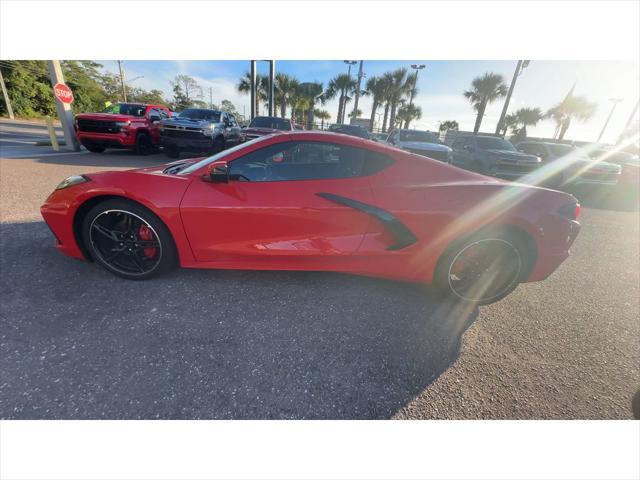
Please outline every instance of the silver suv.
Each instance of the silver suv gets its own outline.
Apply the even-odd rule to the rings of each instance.
[[[387,140],[387,143],[407,151],[441,161],[447,163],[451,163],[452,149],[440,142],[436,135],[430,132],[418,130],[401,129],[391,130]]]
[[[215,153],[242,142],[243,138],[240,127],[233,115],[223,111],[197,108],[190,108],[183,111],[178,115],[161,121],[160,126],[161,140],[165,153],[172,158],[177,158],[181,152],[200,152]]]

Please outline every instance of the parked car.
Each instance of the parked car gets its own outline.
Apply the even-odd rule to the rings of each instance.
[[[350,136],[319,132],[293,132],[261,137],[204,159],[190,159],[164,165],[125,171],[104,171],[69,177],[59,184],[40,209],[53,234],[58,250],[75,258],[92,260],[112,273],[127,279],[147,279],[179,265],[189,268],[334,271],[431,284],[439,291],[458,300],[484,304],[495,302],[515,289],[519,283],[544,280],[565,260],[581,226],[577,221],[580,207],[575,198],[566,193],[519,184],[508,184],[395,148]]]
[[[100,113],[86,113],[76,115],[74,124],[77,138],[82,145],[88,150],[95,153],[102,153],[107,148],[123,148],[135,150],[137,154],[146,155],[151,153],[161,144],[159,128],[160,121],[171,117],[172,113],[166,106],[135,103],[116,103],[106,108]]]
[[[469,170],[487,175],[510,180],[515,180],[534,171],[541,165],[541,159],[536,156],[518,152],[510,142],[502,138],[494,136],[472,135],[457,136],[452,145],[453,153],[453,164]]]
[[[234,115],[222,111],[196,108],[189,108],[181,112],[178,116],[169,118],[160,122],[160,130],[163,148],[166,154],[171,157],[176,158],[183,152],[204,152],[215,153],[242,142],[242,134]]]
[[[593,149],[589,148],[585,150],[592,159],[596,159],[610,163],[619,165],[622,169],[619,181],[619,186],[631,189],[637,195],[640,188],[640,160],[639,156],[628,152],[611,148],[605,148],[601,148]]]
[[[610,163],[591,159],[579,148],[565,144],[546,142],[523,141],[517,144],[517,150],[542,158],[542,166],[548,166],[548,178],[544,178],[543,182],[550,186],[559,187],[571,185],[575,186],[582,185],[602,185],[615,186],[620,178],[621,166]]]
[[[420,155],[442,161],[446,163],[451,163],[452,157],[452,149],[440,142],[436,135],[430,132],[418,130],[401,129],[397,129],[390,132],[387,139],[387,143],[407,151]]]
[[[295,130],[291,120],[279,117],[261,116],[257,116],[252,120],[248,126],[242,130],[245,140],[251,140],[258,137],[271,134],[277,133],[281,131],[290,131]]]
[[[370,135],[368,131],[364,128],[360,126],[356,125],[342,124],[331,124],[328,130],[334,133],[339,133],[357,137],[366,139],[370,139]]]

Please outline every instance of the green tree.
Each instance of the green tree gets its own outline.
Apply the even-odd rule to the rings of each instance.
[[[275,94],[275,103],[280,109],[280,116],[285,119],[287,107],[290,104],[290,99],[291,97],[299,86],[299,83],[297,79],[287,74],[281,73],[277,73],[275,77],[274,96]]]
[[[395,128],[397,109],[400,105],[401,101],[405,95],[409,94],[413,86],[412,81],[408,78],[407,69],[405,68],[400,68],[392,72],[390,78],[391,78],[391,82],[388,94],[388,102],[390,106],[390,116],[389,123],[391,128]]]
[[[331,117],[331,115],[327,110],[315,109],[313,113],[315,117],[320,119],[321,121],[321,130],[324,130],[324,124],[325,120],[329,120]]]
[[[485,113],[486,107],[491,103],[499,98],[506,96],[507,92],[507,88],[502,75],[487,72],[483,76],[474,78],[472,82],[472,89],[464,91],[463,95],[470,101],[477,113],[474,129],[474,133],[478,133]]]
[[[453,120],[448,120],[446,121],[442,121],[439,126],[439,132],[444,132],[450,130],[454,131],[458,131],[459,129],[459,125],[457,121]]]
[[[338,96],[338,103],[337,122],[341,122],[346,108],[346,105],[351,98],[347,95],[353,91],[356,86],[356,80],[345,74],[340,74],[331,79],[323,96],[324,100],[329,100]]]
[[[398,119],[402,122],[404,122],[404,127],[402,128],[408,129],[411,122],[414,120],[420,119],[422,115],[421,107],[417,106],[414,104],[407,104],[400,107],[397,114]]]
[[[239,121],[240,119],[244,119],[243,117],[238,111],[235,105],[231,101],[227,99],[223,99],[220,106],[220,109],[226,112],[231,114]]]
[[[527,126],[534,126],[545,117],[540,108],[521,108],[511,115],[505,116],[505,124],[510,126],[512,134],[519,138],[526,138],[527,134]]]
[[[378,107],[381,105],[384,99],[385,91],[386,87],[384,78],[375,76],[368,79],[366,85],[366,89],[372,97],[372,105],[370,119],[370,131],[373,131],[375,122],[375,118]]]
[[[323,84],[318,82],[307,82],[299,84],[298,89],[301,97],[304,99],[305,103],[306,128],[311,129],[313,125],[314,110],[317,101],[323,104],[325,102],[323,94]]]
[[[546,116],[555,119],[557,126],[557,131],[559,130],[558,139],[563,139],[573,119],[584,122],[589,120],[596,111],[597,104],[590,102],[586,97],[582,96],[569,95],[564,100],[553,107],[547,112]]]
[[[174,95],[173,106],[174,110],[181,111],[196,105],[198,101],[201,101],[202,95],[202,89],[201,87],[194,78],[188,75],[181,74],[176,76],[174,80],[170,82],[173,90]]]
[[[262,104],[268,99],[269,85],[269,77],[265,75],[256,75],[256,87],[255,112],[258,117],[260,110],[260,104]],[[246,93],[250,95],[251,91],[251,77],[248,71],[239,81],[235,88],[242,93]]]

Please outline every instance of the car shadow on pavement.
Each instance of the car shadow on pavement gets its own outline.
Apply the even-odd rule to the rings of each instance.
[[[617,187],[613,188],[608,188],[572,189],[569,193],[575,196],[583,207],[588,208],[626,212],[638,211],[640,208],[640,197],[637,189],[629,188]]]
[[[134,152],[130,150],[119,150],[115,149],[102,153],[97,153],[85,152],[79,156],[78,154],[72,155],[66,154],[41,156],[35,155],[33,157],[38,163],[58,165],[72,165],[82,167],[103,167],[106,169],[113,167],[136,168],[148,167],[172,162],[174,160],[159,152],[144,156],[138,155]]]
[[[458,358],[461,336],[477,317],[478,309],[435,301],[422,286],[332,273],[180,270],[147,282],[126,281],[112,276],[95,265],[68,258],[53,250],[53,239],[44,222],[1,224],[0,246],[1,288],[1,348],[0,418],[49,419],[388,419],[441,375]]]

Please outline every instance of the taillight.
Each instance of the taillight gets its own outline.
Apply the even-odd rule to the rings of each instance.
[[[567,218],[571,220],[576,220],[579,218],[581,207],[579,203],[575,202],[575,203],[568,204],[562,207],[558,211],[558,213]]]

